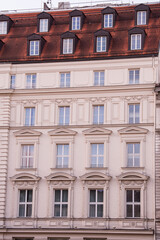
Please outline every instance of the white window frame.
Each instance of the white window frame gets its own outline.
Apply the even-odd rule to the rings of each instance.
[[[66,202],[62,202],[62,199],[63,191],[66,190],[68,191],[68,199],[66,200],[69,200],[69,190],[67,189],[54,189],[54,197],[53,212],[53,217],[58,218],[67,218],[68,216],[68,205],[69,205],[68,201]],[[54,211],[56,203],[57,204],[61,205],[60,206],[60,216],[55,216],[55,211]],[[55,192],[58,190],[60,190],[60,199],[61,197],[60,202],[55,202]],[[63,205],[67,205],[67,216],[62,216],[62,209]]]
[[[20,166],[22,169],[33,168],[34,160],[34,144],[22,144],[21,147],[21,166]],[[27,155],[23,155],[23,151],[24,153],[23,149],[26,148],[27,152]],[[33,148],[33,154],[30,155],[30,149]],[[26,161],[26,165],[24,164]]]
[[[74,16],[76,17],[72,17],[72,30],[80,30],[81,28],[81,17],[79,16]],[[79,25],[78,23],[79,21]]]
[[[37,76],[36,74],[26,74],[26,88],[36,88]]]
[[[60,86],[61,88],[66,87],[70,87],[71,76],[70,72],[62,72],[64,73],[60,73]],[[62,81],[63,78],[64,81]]]
[[[65,38],[67,39],[63,39],[63,54],[73,54],[73,39],[71,38]]]
[[[97,36],[96,39],[96,52],[106,52],[107,50],[107,36]]]
[[[128,74],[129,72],[129,84],[139,84],[140,82],[140,69],[129,69]],[[133,73],[133,81],[131,78],[131,73]],[[136,76],[138,76],[138,80],[137,81]]]
[[[139,119],[139,121],[137,123],[138,125],[141,121],[140,120],[140,116],[141,110],[140,103],[129,103],[128,106],[128,123],[130,124],[136,124],[136,118],[137,118],[136,115],[136,110],[135,112],[136,104],[138,106],[139,104],[139,115],[138,113],[139,117],[138,115]],[[130,114],[130,110],[129,110],[131,105],[132,107],[133,105],[133,118],[132,116],[133,120],[133,122],[134,123],[130,122],[130,117],[131,119]]]
[[[20,216],[20,214],[19,209],[18,212],[18,216],[21,218],[29,218],[33,216],[33,189],[19,189],[19,200],[18,209],[20,208],[20,205],[24,205],[25,209],[24,216]],[[20,193],[21,191],[25,191],[25,201],[24,202],[20,202]],[[32,202],[29,202],[27,201],[28,191],[32,191]],[[32,206],[32,209],[31,216],[27,216],[27,206],[30,205]]]
[[[24,126],[35,126],[35,120],[36,112],[36,108],[34,107],[24,107],[24,113],[25,111],[24,118]],[[26,109],[30,109],[29,116],[29,121],[27,125],[26,123]],[[34,124],[32,124],[32,109],[34,109]]]
[[[147,21],[147,12],[145,11],[137,11],[137,25],[146,25]]]
[[[113,14],[104,14],[104,28],[112,28],[113,26]]]
[[[105,78],[105,71],[94,71],[94,86],[104,86]]]
[[[135,218],[133,219],[137,218],[140,218],[141,216],[141,204],[142,206],[141,201],[141,189],[135,189],[131,188],[133,189],[127,189],[125,190],[126,198],[126,210],[125,214],[126,218]],[[140,193],[140,202],[135,202],[134,199],[134,193],[135,191],[139,191]],[[135,217],[134,211],[135,207],[136,206],[140,206],[140,213],[139,211],[140,216],[139,217]],[[127,214],[127,205],[133,206],[132,207],[132,216],[128,217]],[[127,191],[132,191],[132,201],[131,202],[127,202]]]
[[[142,34],[131,34],[130,38],[131,36],[131,50],[141,50],[142,48]]]
[[[93,112],[92,123],[97,125],[100,124],[104,124],[104,119],[105,113],[104,112],[105,112],[104,108],[105,108],[103,104],[99,105],[100,104],[96,105],[98,104],[94,105],[93,105],[92,109],[93,107]],[[103,122],[100,121],[100,107],[104,107],[103,108]],[[95,114],[95,107],[99,107],[98,108],[97,120],[95,121],[94,122]]]
[[[29,55],[32,56],[36,56],[40,55],[40,41],[38,40],[31,40],[29,43]]]
[[[10,87],[11,89],[15,89],[15,87],[16,75],[14,74],[10,76]]]
[[[56,160],[56,168],[68,168],[69,160],[69,154],[70,156],[69,151],[70,153],[69,146],[70,148],[69,144],[57,144]],[[58,146],[62,146],[62,154],[60,155],[58,155]],[[66,145],[68,148],[68,153],[66,156],[64,153],[64,149]],[[63,164],[59,165],[58,161],[59,163],[58,158],[61,157],[62,159],[62,163]],[[67,158],[68,159],[67,164],[66,166],[64,163],[64,159]]]
[[[126,151],[127,155],[126,153],[127,159],[127,167],[138,167],[136,168],[140,167],[140,163],[141,161],[140,157],[141,155],[140,151],[141,149],[140,142],[130,142],[130,143],[126,143]],[[128,150],[128,148],[131,143],[133,145],[133,153],[130,153],[129,155]],[[135,153],[135,144],[139,144],[139,153]],[[139,159],[138,161],[138,163],[139,161],[138,166],[136,166],[135,161],[135,157]],[[130,166],[129,163],[129,158],[132,158],[132,163]]]
[[[94,189],[89,189],[89,195],[88,193],[89,197],[89,204],[88,211],[89,209],[88,216],[90,218],[92,218],[92,216],[90,214],[90,205],[94,205],[95,207],[95,216],[93,218],[103,218],[104,214],[104,191],[103,187],[102,189],[97,188],[99,189],[96,188]],[[95,202],[90,202],[90,197],[91,191],[95,191],[96,195],[96,199]],[[102,202],[98,202],[98,191],[103,191],[103,200]],[[100,217],[96,216],[99,214],[97,214],[98,212],[98,206],[101,205],[103,206],[103,209],[102,216],[98,216]]]
[[[6,21],[0,21],[0,34],[7,34],[7,30],[8,22]]]
[[[58,120],[59,118],[58,122],[58,125],[62,126],[66,125],[70,125],[71,111],[70,106],[58,106],[58,114],[59,112],[58,117],[59,115]],[[64,108],[63,120],[61,124],[60,122],[60,108]],[[70,120],[66,122],[66,108],[69,108],[69,119],[67,120]]]
[[[90,156],[91,160],[90,158],[91,166],[91,167],[95,168],[99,167],[98,168],[100,167],[101,169],[104,165],[104,143],[91,143],[91,152]],[[100,145],[103,145],[103,154],[100,154],[99,151]],[[94,144],[96,147],[96,152],[94,155],[92,152],[92,148]],[[99,162],[99,157],[102,158],[103,158],[103,162],[101,165]],[[93,162],[92,158],[96,158],[96,162],[94,165]]]
[[[48,19],[43,18],[45,19],[40,19],[39,24],[39,32],[48,32],[48,21],[49,23]]]

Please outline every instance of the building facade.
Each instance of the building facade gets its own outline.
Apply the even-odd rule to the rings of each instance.
[[[7,240],[91,240],[154,239],[155,229],[155,114],[156,99],[155,85],[158,81],[158,43],[160,31],[159,20],[160,4],[145,5],[141,4],[137,6],[106,7],[100,8],[84,8],[77,10],[51,11],[39,13],[24,13],[5,15],[0,15],[0,146],[0,177],[1,181],[0,196],[0,239]]]

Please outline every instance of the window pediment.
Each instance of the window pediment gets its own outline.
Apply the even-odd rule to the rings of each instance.
[[[27,129],[24,129],[14,132],[15,137],[39,137],[42,133],[38,131]]]
[[[69,185],[73,183],[74,180],[75,182],[76,177],[74,176],[69,175],[68,173],[56,172],[58,173],[53,173],[47,176],[46,175],[46,179],[48,183],[48,184],[60,186],[58,185],[65,185],[63,186]]]
[[[112,131],[104,128],[100,128],[97,127],[89,129],[83,131],[83,134],[86,135],[109,135],[113,132]]]
[[[143,128],[131,126],[132,127],[129,127],[118,130],[119,134],[123,135],[128,134],[147,134],[148,132],[148,130]]]
[[[122,175],[117,176],[118,181],[147,181],[149,178],[149,176],[147,176],[141,173],[133,172],[127,172],[125,173],[120,174]]]
[[[146,35],[145,30],[139,27],[135,27],[131,29],[127,32],[130,34],[141,34],[145,36]]]
[[[80,179],[83,181],[103,181],[107,182],[105,181],[110,181],[111,177],[112,176],[109,176],[103,173],[99,172],[90,172],[92,173],[87,173],[81,176]]]
[[[74,136],[78,133],[77,132],[69,129],[62,128],[58,128],[58,129],[53,130],[47,133],[51,136]]]
[[[140,4],[135,7],[135,11],[150,11],[150,9],[148,5],[142,4]]]
[[[10,178],[12,182],[38,182],[41,178],[32,174],[26,173],[19,173],[21,174],[16,174],[16,175]]]

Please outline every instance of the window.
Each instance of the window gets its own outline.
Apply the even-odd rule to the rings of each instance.
[[[141,205],[140,202],[140,190],[126,190],[126,217],[131,218],[139,218],[140,216]]]
[[[104,17],[104,28],[108,28],[113,27],[113,14],[105,14]]]
[[[19,217],[31,217],[32,215],[32,199],[33,191],[31,190],[20,190],[19,193]]]
[[[39,40],[34,40],[36,41],[30,41],[30,49],[29,54],[30,56],[39,55],[40,51],[39,46],[40,42],[39,44]]]
[[[59,189],[61,190],[55,190],[54,205],[54,217],[67,217],[68,215],[68,190],[64,189]]]
[[[103,124],[104,122],[104,106],[98,105],[97,106],[93,106],[93,124]]]
[[[132,34],[131,37],[131,50],[137,50],[141,49],[141,34]]]
[[[139,84],[139,78],[140,74],[139,73],[139,69],[135,69],[137,70],[129,70],[129,84]]]
[[[70,87],[70,73],[61,73],[60,76],[60,87]]]
[[[59,107],[59,124],[62,125],[69,125],[70,119],[70,107],[68,106],[64,106],[66,107]]]
[[[40,19],[40,27],[39,31],[42,32],[48,32],[48,19]]]
[[[146,11],[138,11],[137,14],[137,25],[145,25],[146,23]]]
[[[29,74],[25,77],[27,77],[26,82],[26,88],[35,88],[36,86],[36,74]]]
[[[16,75],[11,75],[11,77],[10,81],[11,79],[10,84],[10,88],[13,89],[15,88],[15,83]]]
[[[21,160],[21,168],[31,168],[33,167],[34,151],[34,145],[22,145],[21,153],[22,151]]]
[[[140,121],[140,104],[130,104],[129,107],[129,122],[130,124],[135,123],[139,123]]]
[[[103,189],[99,189],[95,190],[90,190],[89,205],[89,217],[103,217]]]
[[[35,108],[33,107],[29,108],[25,108],[25,126],[34,126],[35,124]]]
[[[59,168],[66,168],[68,167],[69,157],[69,144],[63,144],[65,145],[59,144],[57,144],[57,156],[56,167]]]
[[[77,17],[72,17],[72,30],[80,30],[81,26],[80,25],[81,21],[81,17],[79,16],[75,16]]]
[[[69,38],[71,39],[63,39],[63,54],[72,54],[73,52],[73,39]]]
[[[104,159],[104,144],[100,144],[100,143],[98,144],[91,144],[91,167],[103,167]]]
[[[0,34],[7,34],[7,21],[0,21]]]
[[[97,71],[95,72],[94,73],[94,86],[104,86],[104,71]]]
[[[101,36],[97,37],[97,44],[96,47],[97,45],[96,51],[99,52],[106,52],[107,38],[106,36]]]
[[[140,165],[140,143],[127,143],[127,166],[130,167],[139,167]]]

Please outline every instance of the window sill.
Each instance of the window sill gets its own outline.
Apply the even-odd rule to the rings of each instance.
[[[38,169],[36,168],[16,168],[16,171],[36,171]]]
[[[84,169],[89,170],[108,170],[108,167],[87,167]]]
[[[52,170],[58,170],[56,171],[65,170],[72,170],[72,168],[49,168]]]
[[[146,168],[142,167],[121,167],[122,170],[144,170]]]

